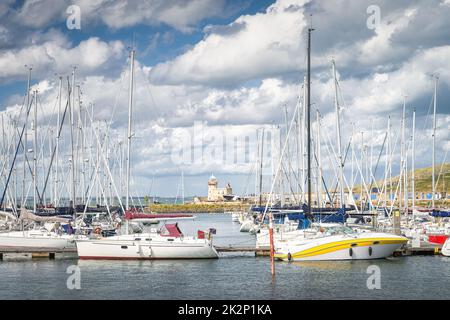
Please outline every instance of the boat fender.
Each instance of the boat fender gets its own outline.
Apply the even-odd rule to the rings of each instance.
[[[369,250],[369,256],[373,256],[372,255],[373,250],[372,247],[369,247],[368,252]]]
[[[354,256],[353,255],[353,249],[351,248],[350,247],[349,252],[350,257]]]
[[[292,256],[290,252],[288,252],[287,257],[288,257],[288,261],[292,261]]]

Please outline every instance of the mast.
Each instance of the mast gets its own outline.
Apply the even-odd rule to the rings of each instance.
[[[23,172],[22,191],[22,195],[21,208],[25,208],[26,204],[26,188],[25,183],[26,173],[27,143],[27,132],[28,114],[29,116],[28,110],[30,103],[30,92],[31,72],[32,68],[30,66],[29,68],[29,72],[27,84],[27,103],[26,110],[27,110],[25,118],[24,138],[23,149]]]
[[[181,174],[181,190],[182,204],[186,203],[185,202],[185,197],[184,180],[184,171],[182,171]]]
[[[388,166],[389,186],[389,201],[392,207],[392,201],[396,202],[395,201],[395,197],[393,200],[392,195],[392,157],[391,152],[392,147],[391,138],[391,122],[390,124],[391,118],[389,114],[388,119],[388,147],[389,151]]]
[[[307,216],[312,220],[311,207],[311,117],[310,106],[311,108],[310,99],[310,95],[311,89],[310,91],[311,61],[311,33],[314,29],[310,27],[308,29],[308,36],[307,59],[307,95],[306,99],[307,121],[307,152],[308,156],[307,161],[307,174],[308,196],[308,209]]]
[[[321,208],[322,200],[322,168],[321,159],[320,132],[320,113],[318,109],[316,111],[317,131],[317,135],[316,142],[318,167],[317,182],[317,204],[319,208]]]
[[[436,118],[437,92],[438,76],[434,76],[435,80],[434,84],[434,88],[433,109],[433,121],[432,142],[432,207],[434,210],[435,206],[435,147],[436,125]]]
[[[306,199],[305,194],[305,156],[306,156],[305,151],[305,130],[306,120],[305,116],[306,110],[306,101],[307,91],[306,93],[307,88],[306,84],[307,80],[307,76],[305,75],[304,74],[303,89],[303,101],[302,108],[301,129],[301,166],[302,170],[301,171],[301,180],[302,198],[301,198],[303,202],[304,203]]]
[[[59,204],[59,200],[58,191],[59,193],[58,184],[58,177],[59,155],[59,149],[60,135],[59,137],[60,119],[61,108],[62,98],[62,78],[60,75],[59,80],[59,86],[58,103],[57,124],[57,130],[55,131],[56,135],[56,144],[55,149],[56,147],[55,158],[55,166],[54,187],[54,204],[55,208],[60,205]]]
[[[69,111],[70,119],[70,125],[71,123],[70,129],[71,151],[71,177],[70,190],[71,194],[70,199],[70,205],[73,210],[74,219],[76,215],[75,210],[75,168],[74,145],[74,122],[75,92],[75,72],[76,68],[74,66],[72,74],[72,87],[70,90],[70,84],[68,89],[69,91],[69,101],[71,97],[72,99],[71,103],[69,103],[70,107],[70,113]]]
[[[388,116],[388,121],[386,133],[387,135],[386,155],[385,172],[385,179],[384,183],[385,185],[384,189],[385,207],[389,206],[388,205],[388,198],[390,201],[390,191],[389,194],[389,199],[388,197],[388,193],[387,193],[389,177],[390,149],[390,116]]]
[[[34,117],[32,129],[33,129],[33,182],[33,209],[35,214],[37,210],[37,189],[36,191],[37,185],[37,90],[35,90],[34,93],[34,97],[35,101],[34,106]]]
[[[259,185],[259,205],[261,208],[262,204],[262,188],[263,172],[262,174],[263,168],[263,158],[264,150],[264,128],[262,129],[261,138],[261,145],[260,162],[260,166]]]
[[[403,96],[403,108],[402,112],[401,131],[401,170],[403,173],[403,181],[399,180],[400,185],[399,204],[400,210],[402,206],[402,197],[401,192],[403,188],[403,190],[404,196],[403,194],[404,200],[408,199],[407,198],[407,192],[405,182],[406,173],[405,160],[406,156],[405,139],[405,126],[406,100],[406,96]],[[406,200],[404,205],[405,211],[407,207],[407,205]]]
[[[412,189],[412,212],[414,218],[415,198],[415,149],[415,122],[416,112],[414,108],[413,110],[413,114],[412,133],[412,150],[411,159],[412,173],[411,177]]]
[[[126,202],[125,209],[129,211],[129,204],[130,182],[130,165],[131,149],[132,127],[132,112],[133,92],[134,70],[134,65],[135,51],[133,48],[130,52],[130,73],[129,96],[129,102],[128,123],[127,146],[126,181]]]
[[[338,92],[336,72],[335,62],[332,58],[332,66],[334,81],[334,98],[336,115],[337,145],[338,152],[339,168],[340,200],[341,208],[345,208],[344,191],[344,182],[343,175],[344,165],[342,155],[341,139],[340,120],[339,111]]]

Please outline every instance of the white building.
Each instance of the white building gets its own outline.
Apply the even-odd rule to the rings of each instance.
[[[213,175],[212,174],[208,181],[208,201],[223,201],[224,199],[223,195],[231,195],[232,193],[232,188],[229,182],[225,188],[218,188],[218,182],[215,176]]]

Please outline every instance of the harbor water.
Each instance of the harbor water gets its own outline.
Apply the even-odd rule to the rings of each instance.
[[[276,262],[276,279],[271,278],[269,257],[256,257],[251,253],[223,253],[218,260],[112,261],[95,261],[71,259],[67,260],[56,259],[12,260],[0,262],[0,299],[174,299],[447,299],[450,295],[450,258],[439,256],[424,256],[402,257],[368,261],[310,262]],[[239,232],[239,224],[232,222],[230,215],[220,214],[214,215],[198,214],[195,221],[180,221],[181,230],[187,234],[193,234],[198,229],[214,228],[218,231],[214,238],[214,243],[221,246],[234,244],[244,246],[254,245],[256,239],[251,234]],[[380,268],[380,289],[369,289],[367,285],[374,265]],[[70,266],[79,266],[80,282],[80,289],[67,286],[72,274],[66,272],[75,268]]]

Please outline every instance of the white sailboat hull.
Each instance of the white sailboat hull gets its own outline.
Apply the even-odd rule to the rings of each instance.
[[[59,250],[71,248],[75,248],[75,244],[73,236],[67,235],[59,235],[55,233],[51,232],[31,231],[18,231],[14,232],[0,233],[0,248],[7,248],[30,249],[50,249]]]
[[[241,232],[250,232],[250,230],[254,228],[255,224],[253,221],[254,220],[246,220],[241,224],[240,231]]]
[[[140,260],[163,259],[209,259],[218,258],[217,252],[210,241],[206,239],[164,237],[152,235],[139,234],[136,238],[142,240],[134,240],[128,235],[95,240],[81,240],[76,242],[79,259],[122,260]]]
[[[450,238],[448,239],[447,239],[443,246],[441,251],[442,255],[447,256],[449,257],[450,255]]]

